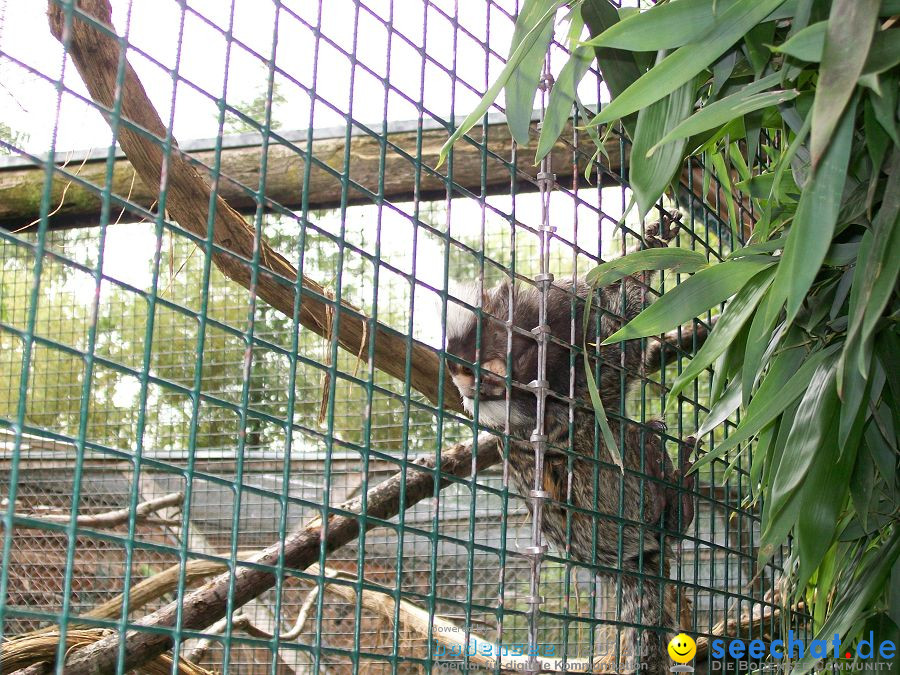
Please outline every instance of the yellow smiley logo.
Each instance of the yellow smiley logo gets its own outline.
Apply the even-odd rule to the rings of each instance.
[[[668,644],[668,652],[673,661],[680,663],[686,663],[694,658],[696,654],[696,643],[691,637],[683,633],[675,636]]]

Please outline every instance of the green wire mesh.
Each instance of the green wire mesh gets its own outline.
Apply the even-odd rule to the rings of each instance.
[[[10,85],[2,95],[39,116],[11,113],[3,132],[0,179],[30,180],[35,192],[16,184],[18,215],[0,214],[0,485],[2,540],[0,635],[6,639],[47,625],[131,628],[137,619],[202,583],[187,576],[189,561],[237,561],[401,470],[414,458],[475,437],[478,426],[371,366],[372,331],[354,354],[304,328],[222,275],[211,262],[211,244],[188,233],[165,215],[166,191],[142,187],[110,140],[108,127],[48,32],[42,10],[12,4],[0,25],[0,64]],[[500,71],[518,6],[513,2],[346,1],[267,4],[235,1],[197,6],[180,3],[116,3],[115,23],[171,134],[159,146],[171,153],[175,136],[270,244],[326,289],[334,308],[344,299],[398,334],[441,350],[446,306],[456,302],[452,282],[533,278],[540,270],[540,207],[534,168],[524,174],[518,151],[489,144],[504,133],[494,111],[472,138],[463,138],[445,175],[425,161]],[[504,645],[528,644],[529,563],[518,552],[531,541],[529,514],[498,466],[444,489],[319,561],[341,575],[328,583],[403,600]],[[276,587],[241,608],[258,634],[225,624],[206,648],[203,666],[233,672],[428,672],[441,662],[468,665],[468,656],[439,653],[433,638],[388,615],[325,590],[324,572],[283,570]],[[758,511],[750,506],[749,468],[742,459],[729,474],[721,462],[700,476],[696,519],[679,547],[673,583],[689,602],[692,633],[707,635],[718,621],[773,605],[781,557],[767,568],[757,568]],[[631,195],[621,165],[600,155],[590,184],[579,174],[594,151],[570,131],[553,201],[549,269],[559,278],[571,278],[621,250],[642,225],[630,218],[614,233]],[[584,658],[616,643],[616,588],[597,582],[588,570],[556,552],[541,566],[538,641],[545,653]],[[719,189],[711,205],[685,200],[688,225],[676,242],[719,260],[731,250],[735,236],[719,218],[727,195]],[[99,604],[178,563],[178,583],[167,594],[116,619],[84,619]],[[666,384],[678,373],[681,360],[640,381],[616,413],[642,422],[662,414]],[[671,438],[687,437],[705,417],[711,373],[666,418]],[[179,619],[172,631],[182,656],[196,651],[201,633],[182,629]],[[112,527],[74,520],[119,509],[129,514]],[[174,493],[177,503],[138,518],[137,505]],[[582,87],[588,101],[606,96],[599,74],[591,72]],[[33,22],[35,35],[22,42],[19,21]],[[674,274],[658,281],[660,293],[680,282]],[[116,108],[108,112],[114,132],[124,122]],[[695,166],[690,181],[716,181]],[[553,43],[549,62],[556,64],[564,46]],[[37,56],[36,41],[57,60]],[[776,628],[775,617],[752,635]],[[255,280],[261,262],[248,262]]]

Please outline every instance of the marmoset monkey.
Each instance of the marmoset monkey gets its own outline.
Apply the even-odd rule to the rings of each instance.
[[[644,630],[624,629],[619,664],[620,672],[664,673],[667,669],[666,648],[670,635],[678,632],[677,608],[664,600],[663,585],[657,580],[668,575],[667,555],[672,543],[645,525],[662,525],[668,530],[684,531],[693,518],[693,476],[683,476],[690,465],[685,461],[677,472],[660,439],[665,426],[660,420],[645,424],[609,419],[611,430],[622,451],[624,474],[612,462],[601,434],[595,434],[595,420],[580,349],[584,332],[586,298],[592,288],[582,281],[575,285],[558,282],[548,285],[545,314],[551,337],[546,349],[546,377],[549,388],[545,409],[546,448],[541,489],[549,494],[542,509],[542,532],[560,551],[578,561],[621,570],[621,622],[646,626]],[[536,399],[527,385],[538,378],[538,345],[532,331],[539,323],[540,291],[532,286],[504,283],[467,299],[482,312],[480,340],[476,340],[479,322],[475,313],[460,306],[448,308],[447,343],[448,367],[467,411],[486,427],[510,433],[509,470],[516,491],[527,496],[534,488],[535,451],[528,439],[536,426]],[[690,341],[674,332],[643,346],[639,340],[601,347],[594,368],[600,370],[599,393],[606,411],[618,411],[626,386],[643,373],[659,370],[664,353],[674,355],[677,346],[701,343],[707,332],[701,328]],[[588,327],[588,343],[598,344],[643,310],[648,275],[643,279],[629,277],[595,292]],[[673,219],[647,228],[647,246],[665,247],[678,228]],[[670,485],[678,480],[683,475],[682,496]],[[618,575],[608,574],[613,583]]]

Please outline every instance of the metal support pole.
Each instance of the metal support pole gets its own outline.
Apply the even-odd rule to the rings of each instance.
[[[532,545],[524,551],[530,558],[529,629],[528,672],[535,673],[540,672],[538,657],[539,650],[538,637],[540,610],[543,599],[540,593],[540,574],[543,557],[548,547],[543,541],[542,530],[543,503],[551,495],[542,489],[547,437],[545,425],[545,414],[548,389],[546,354],[551,332],[547,320],[547,301],[553,277],[549,270],[549,252],[551,236],[555,228],[550,225],[549,201],[554,181],[549,154],[541,161],[537,178],[541,198],[540,251],[540,273],[534,278],[540,293],[538,325],[532,330],[537,342],[538,352],[537,378],[529,384],[536,397],[536,425],[530,439],[534,449],[535,461],[534,486],[529,495],[532,506]],[[545,59],[541,88],[542,92],[541,103],[542,120],[546,103],[553,81],[550,72],[549,52]]]

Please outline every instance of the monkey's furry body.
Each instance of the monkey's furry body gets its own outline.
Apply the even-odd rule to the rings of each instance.
[[[587,342],[598,344],[645,307],[646,285],[642,280],[628,277],[595,293],[590,316],[585,318],[585,300],[592,289],[585,283],[548,285],[545,316],[551,337],[546,354],[546,377],[550,391],[545,408],[546,449],[540,489],[549,494],[542,509],[541,531],[564,556],[598,567],[597,574],[620,582],[621,620],[625,625],[618,662],[619,672],[666,672],[665,646],[669,635],[678,632],[677,608],[664,597],[671,542],[657,530],[661,515],[667,529],[685,528],[693,516],[693,500],[688,493],[677,499],[674,490],[663,485],[679,478],[659,436],[666,426],[654,420],[643,426],[628,420],[609,422],[621,452],[625,473],[615,466],[595,423],[581,351],[585,319],[589,320]],[[469,414],[477,412],[482,425],[510,433],[509,470],[516,491],[525,496],[535,489],[535,450],[528,440],[536,425],[535,395],[527,387],[537,376],[537,343],[530,331],[538,324],[541,293],[533,286],[504,283],[468,301],[481,309],[481,328],[474,312],[458,308],[448,313],[447,352],[476,367],[448,359],[451,374]],[[663,353],[679,345],[684,339],[675,334],[643,346],[640,341],[601,347],[595,367],[600,369],[599,392],[606,411],[618,411],[626,388],[639,374],[659,369]],[[647,626],[639,633],[627,624]]]

